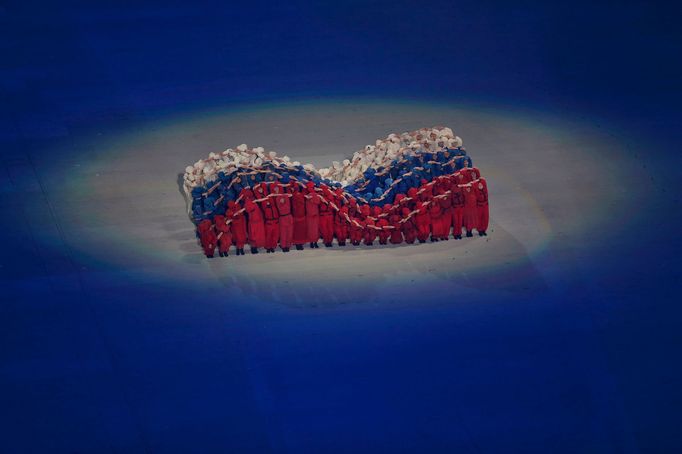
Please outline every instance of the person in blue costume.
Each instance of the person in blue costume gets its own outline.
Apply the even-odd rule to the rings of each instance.
[[[202,194],[205,189],[199,186],[192,189],[191,193],[192,197],[192,218],[198,221],[205,219],[203,213],[204,211],[202,198]]]
[[[440,176],[442,173],[442,168],[440,163],[439,162],[435,162],[437,163],[431,164],[432,177],[433,176],[434,178]]]
[[[396,187],[392,186],[393,182],[393,180],[389,178],[385,181],[385,186],[383,196],[384,194],[384,204],[389,203],[387,204],[392,204],[396,193]]]
[[[460,165],[459,169],[466,167],[470,168],[473,167],[473,163],[471,157],[469,156],[464,156],[463,158],[458,160],[459,162],[460,160]]]
[[[389,173],[389,177],[395,180],[398,176],[400,172],[400,168],[399,164],[397,160],[393,160],[391,163]]]
[[[363,189],[367,192],[374,192],[377,186],[377,178],[375,175],[376,171],[372,168],[368,168],[364,173],[364,176],[367,182]]]
[[[192,211],[192,219],[196,221],[196,222],[200,222],[202,220],[206,219],[203,208],[202,200],[199,198],[200,199],[195,199],[193,200]]]
[[[427,162],[423,165],[424,169],[422,172],[422,177],[428,181],[432,181],[431,180],[433,176],[432,168],[432,164],[431,164]]]
[[[217,198],[214,196],[215,192],[210,195],[207,196],[203,201],[204,211],[209,215],[207,216],[212,216],[215,212],[217,208],[215,204]]]
[[[260,182],[258,176],[260,174],[254,173],[249,168],[245,169],[246,174],[242,176],[245,187],[248,186],[249,188],[253,188],[254,186]]]
[[[405,194],[409,188],[409,183],[407,179],[408,178],[403,175],[406,173],[404,169],[402,169],[400,174],[399,177],[399,181],[397,185],[396,186],[396,192],[399,194]]]

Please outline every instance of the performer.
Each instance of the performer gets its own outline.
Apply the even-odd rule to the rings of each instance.
[[[253,200],[247,199],[245,203],[245,208],[248,215],[248,230],[249,242],[252,254],[257,254],[260,247],[264,247],[265,243],[265,229],[263,215],[258,205]]]
[[[247,231],[246,220],[244,214],[244,210],[234,201],[228,201],[228,209],[226,215],[227,219],[232,221],[231,226],[231,231],[232,233],[237,255],[244,255],[244,247],[247,241]]]
[[[407,203],[408,203],[407,206],[410,210],[414,210],[418,201],[418,188],[416,187],[410,187],[410,189],[408,189],[407,195],[408,195],[407,199],[409,199]]]
[[[481,177],[475,185],[476,190],[477,220],[477,226],[476,226],[479,236],[487,236],[487,230],[489,222],[489,207],[487,181]]]
[[[294,223],[291,211],[291,202],[292,194],[286,193],[282,185],[277,184],[273,189],[275,194],[274,203],[278,211],[280,236],[279,239],[280,247],[284,253],[289,252],[293,240],[294,228]],[[285,183],[288,183],[288,178],[284,178]]]
[[[377,232],[374,220],[368,216],[364,222],[364,244],[368,246],[372,246],[373,242],[376,238]]]
[[[418,211],[415,218],[417,229],[417,237],[420,243],[425,243],[426,239],[428,239],[430,232],[430,225],[431,223],[428,206],[428,202],[419,202],[416,207]]]
[[[213,258],[216,246],[217,240],[215,232],[213,226],[213,224],[210,220],[206,219],[199,223],[198,227],[198,231],[200,239],[201,244],[205,254],[209,258]]]
[[[330,198],[324,198],[319,205],[319,228],[325,247],[333,247],[334,223],[332,208],[329,203]]]
[[[458,240],[462,239],[463,216],[465,203],[462,188],[457,183],[458,179],[454,179],[451,187],[453,208],[452,216],[453,232],[454,238]]]
[[[429,206],[429,213],[431,224],[431,242],[436,242],[442,237],[443,225],[442,219],[443,215],[442,209],[440,203],[440,199],[432,199],[432,200]]]
[[[350,229],[350,237],[351,243],[355,246],[360,245],[364,235],[364,226],[363,222],[361,218],[357,217],[356,219],[351,218]]]
[[[471,184],[466,184],[463,188],[464,201],[465,203],[464,208],[463,221],[467,237],[473,237],[472,229],[476,227],[477,222],[476,199],[476,194]]]
[[[441,234],[438,238],[445,240],[449,240],[450,233],[452,226],[452,222],[454,214],[453,201],[451,186],[448,178],[446,177],[441,180],[440,198],[438,199],[443,213],[441,218],[442,226]]]
[[[317,243],[320,237],[319,224],[319,207],[321,202],[320,197],[315,191],[315,187],[313,182],[309,182],[306,184],[307,194],[305,195],[306,201],[306,214],[307,236],[311,248],[319,248]]]
[[[348,206],[348,214],[351,219],[358,217],[358,209],[357,202],[355,198],[350,198],[350,200]]]
[[[378,230],[379,243],[382,245],[386,245],[388,240],[391,235],[391,231],[387,227],[391,226],[390,225],[388,217],[390,215],[391,205],[386,203],[383,207],[383,212],[377,215],[378,219],[376,226],[382,230]],[[377,209],[380,207],[376,207]]]
[[[219,257],[226,257],[229,255],[228,253],[233,241],[230,223],[228,223],[228,219],[223,215],[216,215],[214,218],[215,228],[218,233],[217,238],[219,250]]]
[[[265,247],[267,253],[274,253],[280,236],[279,225],[279,215],[278,210],[275,204],[274,198],[270,196],[266,196],[261,205],[265,221]]]
[[[413,244],[417,236],[417,230],[414,218],[414,216],[410,216],[410,209],[405,206],[402,210],[402,215],[403,219],[401,220],[402,224],[401,229],[405,239],[405,242],[409,244]]]
[[[306,200],[304,195],[298,182],[291,182],[292,194],[293,229],[293,243],[297,250],[303,250],[303,244],[308,242],[306,212]]]
[[[337,239],[338,246],[345,246],[348,236],[349,224],[347,219],[348,213],[348,207],[344,205],[340,207],[338,214],[334,218],[334,233]]]
[[[400,210],[399,205],[394,208],[392,213],[389,217],[389,222],[391,227],[390,232],[390,240],[389,240],[391,244],[400,244],[403,240],[401,220]]]

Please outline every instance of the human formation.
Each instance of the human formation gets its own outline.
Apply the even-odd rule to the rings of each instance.
[[[318,171],[310,164],[304,165],[260,148],[251,149],[244,145],[218,153],[187,167],[184,177],[184,188],[188,197],[190,216],[196,226],[197,237],[205,255],[211,259],[216,253],[222,257],[232,252],[244,256],[247,245],[251,253],[300,250],[307,246],[318,249],[320,241],[327,247],[353,245],[411,244],[472,237],[474,229],[479,236],[486,236],[489,222],[488,184],[465,151],[460,137],[455,136],[450,128],[434,127],[401,134],[393,134],[355,153],[352,158]]]

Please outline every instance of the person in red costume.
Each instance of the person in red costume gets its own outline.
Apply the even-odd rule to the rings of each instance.
[[[412,210],[415,208],[418,201],[418,189],[414,187],[412,187],[408,189],[407,195],[409,199],[408,205],[407,205],[410,210]]]
[[[348,212],[348,206],[344,205],[339,208],[339,212],[337,214],[334,219],[334,235],[336,236],[337,240],[339,246],[345,246],[346,242],[348,238],[349,231]]]
[[[432,191],[433,191],[432,185],[428,183],[426,179],[421,179],[421,186],[417,192],[419,201],[424,202],[429,201],[433,195]]]
[[[370,217],[367,217],[365,221],[363,222],[364,226],[364,244],[368,246],[372,246],[373,242],[376,238],[377,232],[374,220]]]
[[[336,206],[340,209],[340,208],[346,201],[343,192],[343,188],[339,187],[337,187],[336,189],[335,187],[333,199]]]
[[[416,207],[417,211],[415,218],[415,222],[417,227],[417,237],[420,243],[425,243],[426,239],[428,239],[430,232],[431,219],[430,218],[428,206],[428,202],[419,202]]]
[[[453,209],[452,213],[453,235],[456,240],[462,239],[463,216],[465,203],[464,196],[462,189],[455,180],[452,184],[451,189]]]
[[[440,190],[440,197],[437,199],[442,211],[441,224],[441,232],[438,238],[444,240],[449,240],[450,230],[451,232],[453,213],[452,194],[450,189],[448,180],[444,179],[441,183]]]
[[[378,231],[379,241],[380,245],[386,245],[388,240],[391,235],[391,229],[387,228],[390,226],[389,218],[391,207],[390,203],[383,206],[383,212],[381,212],[377,215],[378,219],[376,226],[382,229]],[[378,209],[380,207],[374,207]]]
[[[460,168],[459,172],[462,176],[461,183],[459,184],[464,184],[469,183],[476,180],[480,177],[480,172],[478,168],[474,167],[465,167],[461,169]]]
[[[239,198],[243,200],[243,201],[250,200],[254,200],[255,196],[252,189],[249,187],[247,187],[241,190]]]
[[[360,211],[359,218],[363,220],[365,220],[371,215],[370,210],[370,206],[366,204],[361,206]]]
[[[349,197],[348,210],[348,214],[351,219],[356,218],[358,215],[358,209],[357,202],[355,198]]]
[[[481,177],[477,183],[474,183],[475,187],[476,197],[477,223],[476,228],[480,236],[487,236],[486,232],[489,224],[489,207],[487,181]]]
[[[404,205],[405,207],[406,200],[405,202],[406,196],[405,194],[397,194],[395,197],[394,201],[394,205],[400,212],[400,210]]]
[[[306,214],[307,236],[311,248],[319,248],[317,243],[320,237],[319,222],[319,209],[321,202],[320,196],[316,193],[314,183],[309,181],[306,185],[306,192],[305,196],[306,200]]]
[[[292,182],[292,201],[293,223],[293,243],[297,250],[303,250],[303,244],[308,242],[306,212],[306,200],[298,182]]]
[[[226,216],[220,215],[216,215],[214,218],[215,228],[218,233],[217,237],[219,252],[219,257],[228,257],[229,248],[231,247],[233,239],[232,240],[231,226]]]
[[[389,222],[391,227],[390,236],[390,240],[389,240],[391,244],[398,244],[402,243],[403,239],[402,230],[402,226],[400,222],[402,218],[400,214],[401,211],[399,206],[396,206],[393,210],[389,217]]]
[[[465,169],[460,169],[460,170],[454,173],[453,175],[455,179],[456,183],[456,184],[461,185],[468,183],[468,173],[463,170]]]
[[[266,183],[265,182],[261,182],[254,186],[253,191],[256,198],[256,199],[260,199],[264,197],[268,194],[268,187]]]
[[[278,184],[273,187],[273,200],[278,213],[279,227],[279,239],[280,247],[284,253],[289,252],[293,240],[294,228],[294,223],[292,215],[292,209],[291,202],[292,194],[285,192],[285,188]]]
[[[217,238],[214,229],[213,224],[210,220],[206,219],[199,223],[197,229],[199,236],[201,245],[204,251],[205,255],[209,258],[213,258],[215,249],[217,245]]]
[[[352,218],[351,216],[350,230],[349,235],[350,233],[350,240],[353,245],[358,246],[363,239],[364,231],[364,227],[362,219],[360,217]]]
[[[322,199],[319,208],[319,228],[325,247],[333,247],[334,225],[333,209],[329,203],[331,192],[325,191],[326,198]]]
[[[261,203],[261,207],[265,221],[265,247],[267,253],[274,253],[280,236],[279,225],[279,214],[273,197],[269,196],[265,196],[263,201]]]
[[[226,216],[228,220],[232,220],[231,229],[237,255],[244,255],[244,247],[247,241],[247,232],[246,219],[244,215],[244,210],[234,201],[229,201]]]
[[[265,227],[262,213],[260,208],[254,200],[247,199],[244,206],[247,214],[248,214],[248,236],[252,254],[257,254],[260,247],[264,247],[265,243]]]
[[[477,222],[476,201],[476,194],[470,183],[462,187],[462,191],[464,196],[464,207],[463,220],[464,226],[467,232],[466,237],[473,237],[472,229],[476,227]]]
[[[436,242],[442,237],[443,233],[443,212],[440,203],[440,198],[433,198],[429,206],[429,212],[431,224],[431,242]]]
[[[414,216],[410,216],[410,209],[405,206],[402,210],[402,219],[401,229],[405,239],[405,242],[409,244],[413,244],[417,237],[417,230]]]

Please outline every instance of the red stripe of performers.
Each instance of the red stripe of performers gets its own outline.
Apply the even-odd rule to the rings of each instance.
[[[342,191],[330,191],[327,187],[316,188],[310,181],[303,190],[296,181],[284,186],[278,183],[258,184],[252,190],[247,188],[242,191],[243,209],[239,202],[230,201],[225,215],[216,215],[213,220],[202,220],[197,227],[197,233],[205,256],[212,257],[217,247],[221,255],[226,255],[233,244],[240,251],[247,242],[254,248],[264,247],[272,251],[278,246],[287,252],[292,245],[300,246],[306,243],[317,243],[321,236],[325,245],[331,246],[334,238],[343,246],[348,239],[354,246],[363,243],[370,246],[378,238],[380,244],[392,244],[424,242],[428,239],[447,239],[451,233],[456,238],[461,238],[463,227],[469,237],[475,228],[480,235],[485,235],[489,224],[489,206],[487,182],[474,167],[448,176],[439,177],[428,183],[423,181],[419,189],[411,187],[406,195],[396,195],[395,203],[373,208],[366,204],[359,205],[354,198],[344,198]]]

